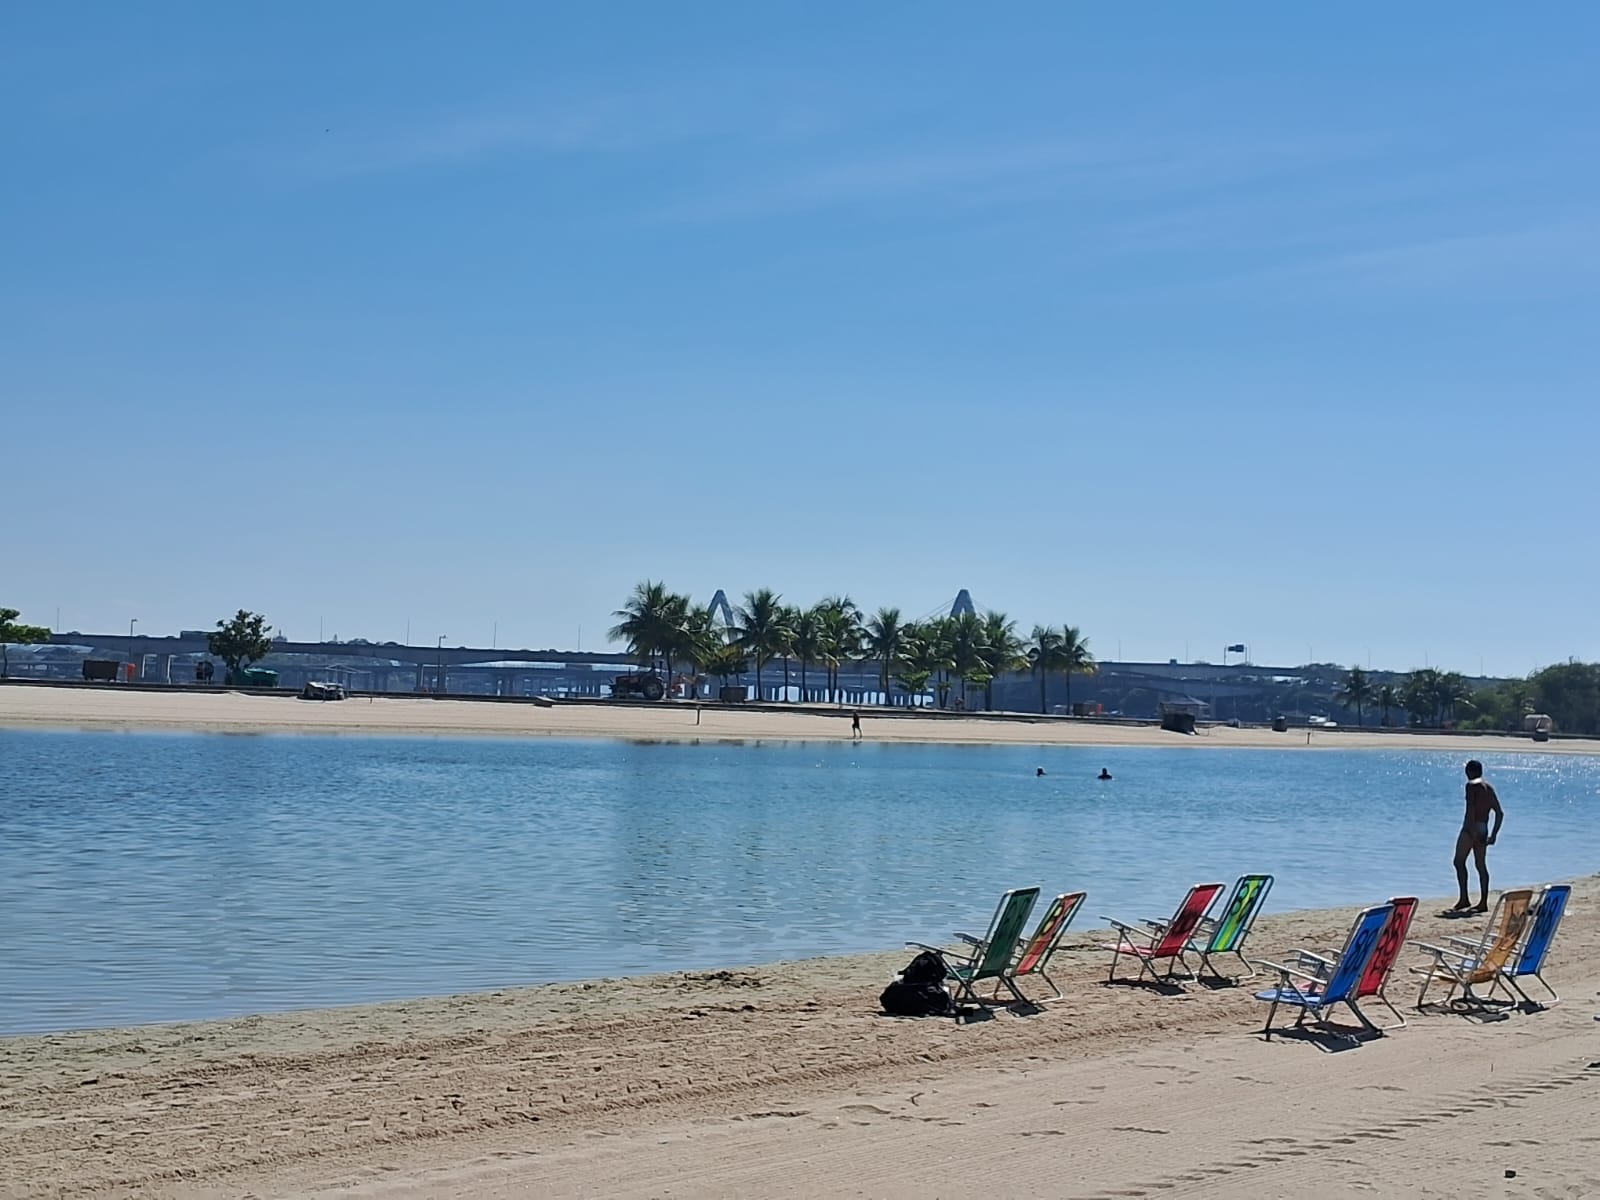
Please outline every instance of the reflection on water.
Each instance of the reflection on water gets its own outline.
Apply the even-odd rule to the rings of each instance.
[[[188,1018],[891,947],[983,921],[1000,889],[1023,884],[1091,892],[1085,918],[1161,916],[1190,882],[1265,869],[1279,876],[1270,901],[1281,909],[1450,892],[1464,756],[1392,751],[1307,752],[816,744],[448,740],[0,732],[0,1033]],[[1595,871],[1600,758],[1525,755],[1485,757],[1509,812],[1505,834],[1490,856],[1499,885]]]

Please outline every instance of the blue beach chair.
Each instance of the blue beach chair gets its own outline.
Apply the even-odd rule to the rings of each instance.
[[[1293,1028],[1300,1029],[1308,1016],[1324,1031],[1336,1033],[1325,1015],[1335,1006],[1341,1004],[1349,1008],[1366,1031],[1381,1036],[1383,1032],[1368,1019],[1356,1003],[1359,986],[1393,912],[1393,903],[1369,907],[1358,914],[1343,949],[1337,957],[1337,965],[1325,982],[1314,973],[1264,961],[1258,964],[1279,974],[1279,985],[1256,993],[1256,999],[1272,1004],[1262,1034],[1270,1041],[1276,1009],[1281,1005],[1290,1005],[1300,1010]],[[1340,1034],[1352,1040],[1357,1040],[1354,1035]]]
[[[1520,978],[1534,978],[1550,995],[1550,1004],[1560,1003],[1560,997],[1542,976],[1544,963],[1570,898],[1571,885],[1560,884],[1544,887],[1536,902],[1536,910],[1530,922],[1527,936],[1515,965],[1503,970],[1497,985],[1502,981],[1529,1005],[1536,1004],[1516,981]]]

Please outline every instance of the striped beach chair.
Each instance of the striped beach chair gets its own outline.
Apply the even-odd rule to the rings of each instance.
[[[1482,936],[1477,940],[1449,937],[1450,947],[1445,947],[1419,942],[1414,944],[1432,957],[1432,961],[1423,966],[1411,968],[1412,973],[1424,976],[1416,1006],[1422,1009],[1428,989],[1435,983],[1447,984],[1445,1004],[1453,1003],[1457,989],[1461,991],[1460,1002],[1482,1007],[1492,1004],[1493,986],[1499,983],[1522,942],[1532,909],[1533,893],[1531,889],[1515,889],[1501,894]],[[1474,988],[1483,984],[1491,984],[1490,993],[1481,995]]]
[[[1341,1003],[1352,1012],[1366,1031],[1380,1036],[1383,1032],[1367,1018],[1357,1003],[1357,991],[1393,912],[1392,903],[1367,908],[1357,915],[1343,948],[1333,961],[1332,971],[1326,979],[1301,969],[1264,961],[1260,965],[1279,973],[1278,985],[1255,993],[1255,999],[1272,1004],[1262,1034],[1270,1041],[1277,1007],[1287,1005],[1300,1009],[1293,1028],[1300,1029],[1308,1017],[1324,1031],[1356,1041],[1355,1035],[1339,1032],[1328,1022],[1327,1013]]]
[[[1139,982],[1147,971],[1155,982],[1171,982],[1179,965],[1193,977],[1184,955],[1190,948],[1191,939],[1225,886],[1221,882],[1197,884],[1192,887],[1169,921],[1145,921],[1142,928],[1102,916],[1118,933],[1117,941],[1102,945],[1113,952],[1108,981],[1114,981],[1118,963],[1122,957],[1133,957],[1140,965]],[[1158,974],[1153,964],[1167,963],[1167,972],[1164,977]]]

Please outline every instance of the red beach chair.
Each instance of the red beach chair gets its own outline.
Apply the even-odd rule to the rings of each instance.
[[[1108,981],[1114,980],[1116,967],[1122,956],[1134,957],[1140,964],[1140,981],[1147,970],[1156,982],[1171,981],[1180,963],[1192,978],[1194,974],[1183,957],[1192,936],[1226,886],[1218,882],[1199,884],[1192,887],[1170,922],[1146,922],[1143,929],[1102,916],[1120,934],[1116,942],[1103,944],[1103,948],[1112,950],[1113,954]],[[1153,964],[1164,961],[1169,965],[1164,978],[1157,973]]]
[[[1418,902],[1418,897],[1393,897],[1389,902],[1392,910],[1353,995],[1356,1000],[1375,997],[1388,1008],[1398,1021],[1384,1029],[1404,1028],[1407,1022],[1403,1014],[1386,997],[1386,986],[1394,965],[1404,945]],[[1337,966],[1340,956],[1337,951],[1325,956],[1302,950],[1296,954],[1299,966],[1306,967],[1325,984]]]

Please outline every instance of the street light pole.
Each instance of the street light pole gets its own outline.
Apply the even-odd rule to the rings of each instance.
[[[436,696],[443,694],[445,689],[442,665],[442,643],[445,635],[440,634],[438,638],[436,649],[436,669],[435,692]]]
[[[135,626],[138,618],[130,619],[129,638],[129,653],[130,665],[133,665],[134,653],[133,643]],[[130,683],[132,678],[130,675]]]

